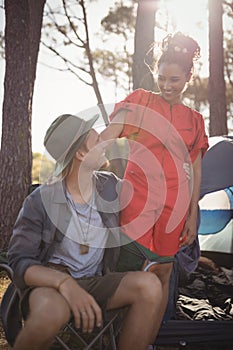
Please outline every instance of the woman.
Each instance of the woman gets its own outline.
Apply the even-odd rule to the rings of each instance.
[[[157,63],[157,81],[160,93],[156,93],[139,89],[127,96],[124,101],[117,104],[111,117],[112,121],[101,135],[104,140],[114,139],[118,137],[127,137],[129,145],[129,159],[124,177],[125,181],[125,186],[121,192],[121,224],[123,232],[132,239],[139,243],[144,249],[154,253],[155,260],[164,263],[156,265],[155,271],[162,281],[164,294],[164,301],[161,307],[161,317],[167,302],[168,286],[174,256],[182,245],[190,245],[194,240],[197,233],[197,218],[199,194],[201,177],[201,159],[208,147],[207,137],[205,133],[203,117],[196,111],[182,104],[182,95],[193,74],[194,62],[200,55],[200,47],[195,40],[179,32],[165,37],[162,43],[162,53]],[[187,179],[183,166],[187,162],[192,165],[192,182]]]

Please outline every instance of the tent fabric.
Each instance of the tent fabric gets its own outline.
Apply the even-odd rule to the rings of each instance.
[[[223,230],[229,222],[232,217],[232,211],[230,210],[221,210],[215,209],[217,210],[208,210],[202,209],[201,212],[201,220],[200,225],[198,229],[198,234],[200,235],[204,235],[215,234]]]
[[[202,165],[202,176],[199,206],[200,206],[200,215],[201,219],[198,233],[201,251],[210,252],[215,252],[228,255],[233,254],[233,137],[228,136],[224,137],[209,137],[209,141],[210,147],[203,158]]]
[[[226,192],[226,193],[229,199],[230,205],[230,209],[233,209],[233,186],[230,187],[223,190]]]
[[[223,230],[214,234],[208,234],[203,235],[199,234],[198,236],[200,244],[201,251],[218,252],[224,254],[233,254],[233,219],[229,221],[229,222]]]
[[[201,251],[218,252],[226,254],[233,254],[233,213],[232,204],[233,198],[232,187],[222,190],[206,194],[199,202],[200,210],[200,224],[198,230],[198,234],[200,245]]]
[[[224,138],[218,138],[215,144],[208,150],[203,158],[202,165],[202,173],[201,192],[200,190],[201,197],[208,193],[220,190],[229,187],[233,186],[233,139],[226,137]],[[211,142],[211,137],[209,139]]]

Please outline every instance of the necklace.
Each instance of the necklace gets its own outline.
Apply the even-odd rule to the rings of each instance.
[[[71,195],[69,194],[68,193],[66,189],[66,197],[69,204],[76,214],[81,232],[82,234],[82,243],[79,243],[80,247],[80,254],[83,255],[88,254],[89,252],[90,245],[87,240],[88,236],[89,229],[91,221],[92,211],[94,201],[94,197],[93,193],[92,195],[90,203],[91,204],[87,204],[90,209],[89,208],[89,213],[87,223],[84,221],[80,219],[80,212],[78,211],[77,206],[74,202]],[[84,226],[86,226],[86,230],[84,230]]]

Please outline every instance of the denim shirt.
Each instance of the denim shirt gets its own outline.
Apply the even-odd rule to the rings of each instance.
[[[13,270],[14,274],[14,281],[18,288],[22,290],[27,287],[24,281],[24,275],[26,270],[33,265],[45,265],[53,254],[54,246],[54,242],[61,242],[69,224],[72,215],[67,201],[61,181],[52,184],[40,186],[35,190],[26,198],[17,218],[9,245],[8,254],[9,264]],[[118,259],[120,247],[119,224],[119,206],[118,195],[121,182],[113,173],[105,172],[94,172],[93,174],[96,193],[96,205],[105,226],[109,228],[112,233],[109,238],[108,246],[105,250],[103,262],[103,273],[114,270]]]

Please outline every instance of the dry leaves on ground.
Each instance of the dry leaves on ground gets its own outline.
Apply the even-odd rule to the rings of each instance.
[[[0,302],[1,304],[2,297],[7,287],[10,282],[10,281],[5,272],[0,272]],[[6,340],[5,337],[1,322],[0,323],[0,350],[7,350],[11,349],[8,345]]]

